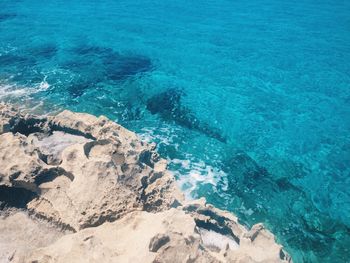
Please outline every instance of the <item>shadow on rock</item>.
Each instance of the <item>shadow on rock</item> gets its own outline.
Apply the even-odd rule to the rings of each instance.
[[[0,210],[1,210],[7,207],[24,208],[26,208],[27,203],[28,203],[37,196],[36,195],[35,193],[23,188],[9,187],[8,187],[4,185],[0,185]]]

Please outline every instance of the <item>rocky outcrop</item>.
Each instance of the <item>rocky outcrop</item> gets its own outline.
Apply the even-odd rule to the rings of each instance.
[[[155,145],[142,142],[135,134],[104,117],[95,117],[91,115],[66,111],[54,116],[44,117],[21,113],[9,105],[0,104],[0,208],[4,211],[10,207],[12,211],[0,216],[3,230],[14,234],[11,242],[4,248],[0,250],[0,256],[4,262],[212,262],[287,262],[291,259],[274,240],[274,236],[261,225],[256,225],[250,230],[243,227],[233,215],[206,204],[204,199],[191,202],[185,201],[166,166],[166,161],[160,158],[155,149]],[[19,242],[20,238],[25,237],[29,229],[35,229],[39,234],[31,244],[25,245],[25,239]],[[21,228],[12,231],[14,223],[13,218],[23,217]],[[5,241],[0,235],[0,244]]]

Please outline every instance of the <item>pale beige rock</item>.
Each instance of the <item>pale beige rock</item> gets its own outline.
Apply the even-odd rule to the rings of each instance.
[[[167,170],[165,160],[161,159],[155,150],[155,145],[144,143],[133,133],[104,117],[95,117],[91,115],[66,111],[55,116],[43,117],[20,113],[11,106],[0,104],[0,209],[5,206],[24,206],[26,213],[56,226],[52,231],[41,232],[32,246],[28,245],[26,250],[20,249],[13,254],[13,247],[23,247],[26,242],[14,238],[1,253],[6,256],[5,262],[287,262],[291,259],[274,240],[274,236],[261,225],[255,225],[250,231],[239,224],[236,216],[206,204],[204,199],[186,202],[177,187],[172,176]],[[11,219],[3,220],[2,229],[12,232],[17,237],[21,231],[28,231],[37,229],[38,222],[27,216],[22,220],[25,229],[11,230],[16,223]],[[0,244],[5,240],[0,234]],[[72,232],[67,234],[64,230]]]
[[[21,128],[25,127],[25,123],[31,123],[35,120],[39,129],[43,127],[41,132],[31,133],[26,136],[22,134],[8,132],[0,135],[0,166],[4,168],[1,172],[1,184],[17,187],[23,187],[40,195],[27,205],[31,213],[54,222],[59,225],[75,231],[90,226],[96,226],[106,221],[113,221],[127,213],[134,210],[160,211],[171,206],[180,195],[175,197],[176,188],[173,183],[173,179],[165,169],[164,163],[154,151],[154,147],[140,142],[135,134],[110,121],[103,117],[97,118],[87,114],[81,114],[65,111],[40,123],[40,119],[29,115],[23,116],[9,110],[6,111],[6,118],[11,115],[15,119],[14,123],[22,123]],[[20,130],[14,125],[12,131]],[[153,170],[155,163],[158,168]]]
[[[9,132],[12,126],[14,121],[18,118],[18,114],[16,111],[16,109],[9,105],[1,104],[0,102],[0,113],[1,117],[0,122],[0,134],[7,132]]]
[[[22,258],[18,258],[18,262],[32,261],[45,262],[81,262],[77,255],[83,255],[87,258],[91,259],[89,262],[185,262],[191,258],[200,260],[202,257],[207,259],[207,262],[216,262],[205,249],[200,247],[200,239],[199,235],[196,231],[196,226],[192,218],[179,210],[173,209],[155,214],[146,212],[133,212],[121,219],[112,223],[106,223],[96,228],[87,228],[75,234],[65,236],[57,242],[47,247],[36,250]],[[155,237],[161,235],[166,235],[169,240],[157,249],[157,253],[150,251],[149,244]],[[115,242],[115,240],[120,240],[120,242]]]
[[[33,219],[29,217],[27,213],[19,210],[13,210],[0,213],[0,262],[10,262],[14,259],[16,254],[20,255],[25,254],[38,248],[46,246],[53,243],[66,234],[68,234],[57,229],[53,226],[46,222]]]

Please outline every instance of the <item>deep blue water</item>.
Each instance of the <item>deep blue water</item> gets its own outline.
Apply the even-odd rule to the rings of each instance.
[[[263,221],[293,257],[295,262],[347,262],[350,254],[350,1],[334,0],[302,0],[298,1],[256,0],[215,0],[199,1],[167,0],[72,1],[0,0],[0,100],[10,101],[38,112],[53,112],[63,108],[105,115],[138,133],[145,139],[158,142],[158,148],[163,157],[168,158],[179,183],[189,198],[205,196],[209,202],[235,213],[247,225]]]

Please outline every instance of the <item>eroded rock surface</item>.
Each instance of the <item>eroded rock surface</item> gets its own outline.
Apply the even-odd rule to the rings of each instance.
[[[62,231],[44,220],[35,220],[29,216],[26,212],[15,209],[5,210],[0,213],[0,262],[12,262],[16,254],[20,254],[24,255],[38,248],[46,246],[55,242],[69,232]]]
[[[171,174],[166,170],[166,161],[160,158],[155,149],[155,145],[144,143],[133,133],[104,117],[95,117],[91,115],[65,111],[55,116],[45,117],[22,114],[11,106],[0,103],[0,210],[12,207],[20,208],[25,210],[6,217],[0,214],[1,229],[7,233],[12,232],[16,236],[24,235],[44,222],[49,223],[51,227],[40,234],[31,245],[25,246],[22,243],[17,247],[18,238],[13,238],[0,252],[1,262],[94,262],[287,262],[291,259],[274,240],[274,236],[261,225],[255,225],[250,231],[239,224],[237,218],[229,213],[205,204],[205,200],[198,200],[191,203],[185,201],[178,189]],[[22,227],[12,231],[16,216],[23,218]],[[0,244],[4,243],[4,237],[0,234]],[[23,246],[27,249],[15,249]]]

